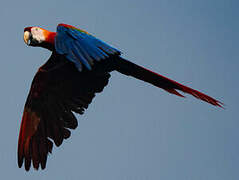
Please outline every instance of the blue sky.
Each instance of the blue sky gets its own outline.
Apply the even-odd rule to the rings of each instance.
[[[185,0],[180,1],[172,0],[143,0],[133,1],[125,0],[117,1],[113,0],[63,1],[29,1],[25,0],[19,1],[3,0],[0,7],[1,33],[1,51],[0,72],[1,92],[0,96],[1,116],[0,139],[1,143],[0,158],[1,179],[44,179],[125,180],[152,180],[157,179],[170,180],[174,179],[185,180],[239,180],[238,168],[239,156],[238,130],[239,126],[238,117],[238,93],[239,89],[238,78],[239,57],[238,50],[239,35],[238,10],[239,3],[235,0],[203,0],[199,1]],[[49,156],[46,170],[26,172],[18,168],[16,159],[17,143],[20,123],[24,105],[32,79],[39,66],[47,60],[51,53],[45,49],[27,47],[23,41],[23,29],[27,26],[40,26],[54,32],[58,23],[70,24],[84,29],[110,44],[121,50],[124,57],[136,63],[201,91],[220,100],[226,104],[225,110],[211,106],[194,98],[190,95],[183,99],[167,93],[148,84],[113,72],[111,80],[104,92],[98,95],[83,116],[77,116],[80,125],[72,134],[71,138],[63,143],[60,148],[54,148],[53,154]]]

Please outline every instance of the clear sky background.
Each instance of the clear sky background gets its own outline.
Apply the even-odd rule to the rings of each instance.
[[[239,85],[238,81],[239,55],[239,2],[235,0],[178,0],[122,0],[118,1],[112,0],[63,1],[55,0],[27,1],[4,0],[0,2],[1,40],[0,47],[1,51],[0,72],[1,91],[0,96],[1,117],[0,136],[0,179],[43,179],[74,180],[78,179],[91,180],[221,180],[239,180],[239,175],[239,121],[238,117]],[[53,154],[49,156],[46,170],[37,172],[32,169],[27,173],[23,168],[19,169],[17,165],[17,143],[20,123],[24,105],[32,79],[39,66],[43,64],[51,54],[45,49],[27,47],[23,41],[23,29],[27,26],[40,26],[54,32],[58,23],[67,23],[84,29],[121,50],[124,57],[130,60],[203,92],[218,99],[226,104],[226,110],[216,108],[189,95],[184,99],[167,93],[162,90],[140,81],[113,72],[109,85],[105,88],[104,92],[98,95],[83,116],[78,116],[79,126],[72,134],[71,138],[64,142],[60,148],[54,148]]]

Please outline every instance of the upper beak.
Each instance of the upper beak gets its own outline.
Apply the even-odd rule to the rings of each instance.
[[[31,33],[29,31],[25,31],[24,34],[24,42],[28,45],[30,45],[31,41]]]

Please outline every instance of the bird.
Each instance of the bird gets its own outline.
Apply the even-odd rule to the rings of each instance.
[[[109,81],[111,71],[116,71],[127,76],[130,76],[151,84],[168,92],[177,96],[184,97],[179,91],[190,94],[199,99],[218,107],[223,107],[223,103],[207,95],[147,69],[121,57],[121,51],[104,42],[82,29],[62,23],[57,25],[56,32],[52,32],[37,26],[28,27],[24,28],[24,42],[29,46],[46,48],[52,52],[49,58],[38,70],[33,79],[31,86],[24,108],[20,127],[17,156],[18,156],[18,165],[20,169],[24,164],[26,171],[29,171],[32,163],[34,170],[45,169],[48,155],[52,153],[53,145],[60,146],[64,139],[70,138],[71,130],[77,128],[78,123],[74,113],[83,114],[97,93],[101,93]]]

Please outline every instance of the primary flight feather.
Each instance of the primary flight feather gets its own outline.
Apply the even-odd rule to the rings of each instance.
[[[32,162],[34,169],[45,168],[48,154],[52,152],[53,142],[58,146],[62,145],[63,140],[69,138],[71,133],[69,129],[75,129],[78,124],[73,112],[83,114],[95,96],[95,94],[101,92],[108,83],[110,76],[110,72],[114,70],[126,75],[131,76],[163,89],[170,93],[183,97],[178,90],[192,95],[197,98],[216,106],[222,107],[222,103],[211,97],[198,91],[183,85],[135,64],[127,60],[120,57],[121,52],[83,30],[77,28],[70,25],[62,24],[57,25],[57,32],[51,32],[39,27],[28,27],[24,29],[24,42],[28,45],[42,47],[53,52],[46,63],[40,67],[33,80],[30,91],[25,105],[20,130],[18,144],[18,164],[20,168],[24,164],[27,172],[30,168]]]

